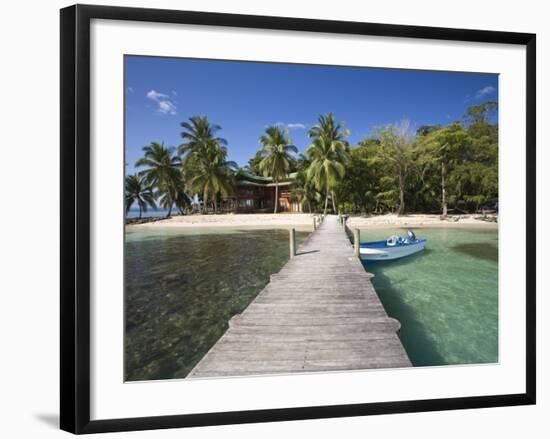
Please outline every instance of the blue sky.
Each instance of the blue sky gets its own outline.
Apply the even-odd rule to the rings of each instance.
[[[282,124],[288,129],[293,143],[302,153],[308,145],[307,129],[315,124],[318,114],[332,112],[338,120],[344,120],[351,133],[349,140],[352,145],[370,133],[375,128],[407,118],[414,128],[424,124],[445,124],[461,119],[468,107],[489,100],[498,100],[498,74],[418,71],[369,68],[200,60],[131,56],[125,56],[126,128],[126,151],[127,173],[134,173],[134,163],[141,155],[141,148],[152,141],[163,142],[170,147],[180,145],[181,122],[194,115],[207,115],[211,121],[222,126],[219,135],[228,141],[229,157],[243,167],[259,148],[258,139],[267,125]]]

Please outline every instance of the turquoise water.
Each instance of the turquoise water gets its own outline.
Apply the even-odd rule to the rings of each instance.
[[[184,378],[225,331],[229,318],[242,312],[267,283],[271,274],[279,271],[289,258],[288,230],[209,228],[183,230],[172,228],[129,228],[126,233],[125,270],[126,292],[125,376],[128,381]],[[366,265],[366,270],[375,274],[374,285],[389,315],[398,319],[402,325],[400,336],[414,366],[484,363],[498,362],[498,243],[496,230],[468,230],[456,228],[441,229],[416,229],[417,236],[428,238],[427,248],[423,253],[398,261]],[[384,238],[392,234],[404,234],[404,230],[395,229],[373,230],[361,230],[362,242]],[[307,237],[308,232],[296,232],[299,244]]]
[[[226,330],[228,319],[243,311],[268,282],[271,274],[279,271],[289,258],[289,234],[287,230],[274,230],[210,228],[187,230],[164,228],[127,229],[125,249],[125,377],[127,381],[184,378]],[[308,232],[296,231],[296,239],[299,244],[308,236]]]
[[[400,337],[414,366],[427,366],[457,364],[493,363],[498,361],[498,235],[497,230],[448,228],[415,229],[416,237],[428,239],[426,250],[419,254],[398,261],[369,264],[364,264],[367,270],[375,275],[373,283],[389,315],[398,319],[402,325]],[[361,242],[384,239],[393,234],[405,236],[404,229],[361,230]]]

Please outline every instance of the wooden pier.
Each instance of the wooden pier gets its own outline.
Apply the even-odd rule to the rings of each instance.
[[[232,376],[317,371],[407,367],[411,364],[398,336],[400,323],[387,315],[371,283],[371,275],[365,271],[336,216],[328,216],[300,247],[280,272],[271,276],[271,281],[241,314],[232,318],[227,331],[192,370],[188,377]]]

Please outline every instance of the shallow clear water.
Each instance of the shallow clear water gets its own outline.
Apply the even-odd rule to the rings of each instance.
[[[400,337],[414,366],[484,363],[498,362],[498,234],[496,230],[448,228],[415,229],[416,237],[428,239],[425,251],[401,260],[370,264],[364,263],[367,270],[375,275],[373,283],[389,315],[398,319],[401,323]],[[405,236],[404,229],[361,230],[361,242],[384,239],[393,234]]]
[[[238,230],[226,228],[205,228],[188,230],[152,228],[127,229],[125,252],[125,269],[126,291],[125,305],[126,323],[125,346],[126,379],[130,381],[178,378],[184,378],[226,330],[228,320],[233,316],[242,312],[267,283],[271,274],[279,271],[289,258],[289,234],[287,230]],[[296,239],[299,244],[308,236],[308,232],[296,231]]]

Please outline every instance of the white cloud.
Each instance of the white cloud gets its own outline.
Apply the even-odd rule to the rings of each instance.
[[[176,113],[176,106],[172,100],[170,99],[169,95],[162,93],[155,91],[157,90],[151,89],[146,95],[147,98],[157,103],[157,112],[162,114],[175,115]]]
[[[480,99],[487,95],[494,93],[496,89],[492,86],[486,86],[476,92],[476,99]]]
[[[157,111],[161,113],[166,114],[175,115],[176,113],[176,109],[175,105],[171,102],[167,100],[162,100],[158,102],[158,107]]]
[[[158,92],[153,89],[146,94],[147,98],[158,102],[161,99],[168,98],[169,96],[165,94],[161,93]]]
[[[300,123],[290,123],[286,126],[290,129],[304,129],[307,127],[304,124]]]
[[[131,87],[127,87],[127,92],[130,93],[134,93],[134,89]]]
[[[276,125],[274,126],[278,126],[278,127],[290,130],[295,129],[306,129],[306,125],[301,123],[290,123],[278,122],[274,124]]]

